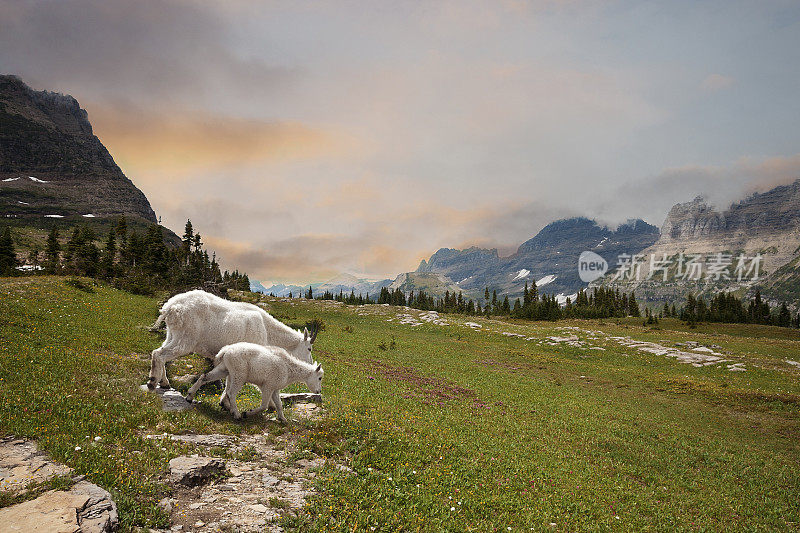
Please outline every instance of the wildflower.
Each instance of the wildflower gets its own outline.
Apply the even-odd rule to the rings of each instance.
[[[76,446],[75,449],[75,451],[80,451],[81,449],[81,447],[80,446]]]

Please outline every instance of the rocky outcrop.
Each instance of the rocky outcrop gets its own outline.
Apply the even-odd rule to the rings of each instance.
[[[25,533],[30,531],[55,532],[105,533],[115,531],[119,524],[117,508],[109,492],[85,480],[81,476],[73,479],[74,485],[68,490],[48,491],[33,499],[0,509],[0,531]],[[57,475],[70,475],[73,469],[51,460],[47,454],[39,450],[34,442],[8,437],[0,440],[0,489],[15,494],[23,494]]]
[[[225,471],[225,462],[221,459],[208,457],[190,456],[179,456],[169,461],[170,479],[174,483],[190,486],[194,486],[202,484],[219,475]]]
[[[90,214],[96,219],[126,215],[133,226],[155,223],[157,219],[146,197],[122,172],[108,151],[94,134],[86,112],[72,96],[46,91],[34,91],[15,76],[2,75],[0,79],[0,213],[3,217],[41,224],[47,215],[57,215],[68,220],[87,222]]]
[[[703,197],[697,197],[693,201],[676,205],[670,210],[662,227],[658,244],[678,243],[712,239],[720,239],[728,241],[745,237],[766,236],[770,234],[783,234],[790,230],[800,228],[800,179],[791,184],[777,187],[764,193],[757,193],[739,202],[733,204],[726,210],[721,212],[706,203]]]
[[[433,295],[439,297],[443,295],[448,291],[452,293],[458,292],[459,288],[451,279],[444,275],[438,273],[426,272],[410,272],[401,274],[387,287],[390,291],[398,289],[407,294],[413,291],[416,293],[423,291],[429,295]]]

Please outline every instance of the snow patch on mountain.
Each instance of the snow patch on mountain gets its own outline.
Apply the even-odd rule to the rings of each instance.
[[[11,178],[7,178],[2,180],[2,182],[10,182],[15,181],[20,179],[20,177],[15,177]]]
[[[521,269],[517,274],[512,280],[513,281],[517,280],[518,279],[523,279],[530,275],[530,271],[526,269]]]
[[[31,176],[27,177],[32,181],[39,183],[49,183],[49,181],[42,180],[38,178]]]
[[[559,294],[555,296],[556,300],[559,305],[565,305],[568,298],[570,302],[574,303],[577,297],[577,293],[574,293],[570,295],[566,295],[562,293]]]
[[[556,278],[556,276],[551,274],[552,275],[546,275],[536,282],[537,287],[541,287],[548,284],[553,282]]]

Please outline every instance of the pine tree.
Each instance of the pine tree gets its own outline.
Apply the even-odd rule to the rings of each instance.
[[[628,299],[628,315],[635,317],[639,317],[641,316],[639,307],[636,301],[634,292],[631,292]]]
[[[18,262],[10,229],[7,225],[0,236],[0,275],[10,276],[15,274]]]
[[[791,315],[785,302],[783,302],[780,308],[777,319],[777,325],[783,327],[789,327],[791,324]]]
[[[194,233],[192,224],[189,218],[185,226],[185,230],[184,234],[182,238],[181,255],[184,263],[188,264],[189,255],[194,242]]]
[[[52,274],[56,273],[59,269],[60,265],[60,256],[61,246],[59,242],[59,233],[57,228],[53,227],[48,236],[45,251],[45,258],[44,267],[46,272]]]
[[[116,240],[116,235],[114,230],[110,230],[108,235],[104,250],[102,255],[101,264],[102,275],[107,278],[113,278],[115,275]]]
[[[34,272],[37,271],[40,263],[39,257],[40,251],[37,247],[33,247],[29,252],[27,259],[28,264],[32,266]]]

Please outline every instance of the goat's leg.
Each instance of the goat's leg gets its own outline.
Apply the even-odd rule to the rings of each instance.
[[[166,375],[165,362],[166,362],[165,355],[166,349],[163,346],[156,349],[151,353],[151,366],[150,373],[147,385],[150,390],[152,390],[158,385],[166,385],[167,389],[169,386],[169,382]]]
[[[200,376],[187,393],[186,398],[188,401],[192,401],[198,389],[205,384],[225,378],[229,374],[227,369],[222,363],[213,370]]]
[[[169,389],[170,384],[166,374],[165,363],[178,358],[189,351],[180,349],[183,348],[171,338],[169,342],[165,341],[163,345],[151,352],[151,367],[150,374],[147,386],[152,390],[158,385]]]
[[[282,404],[280,397],[280,391],[278,390],[273,391],[271,396],[272,402],[275,405],[277,420],[283,423],[286,423],[286,419],[284,416]]]
[[[260,387],[261,393],[261,406],[247,411],[243,416],[248,417],[254,416],[261,413],[266,410],[271,402],[271,392],[265,385]]]
[[[227,398],[229,403],[230,411],[234,418],[238,420],[242,418],[242,416],[238,409],[236,399],[244,383],[234,380],[232,376],[229,376],[229,380]]]
[[[224,410],[230,411],[230,401],[228,397],[229,387],[229,378],[226,378],[224,385],[224,389],[220,397],[220,401],[219,403],[220,407]]]

